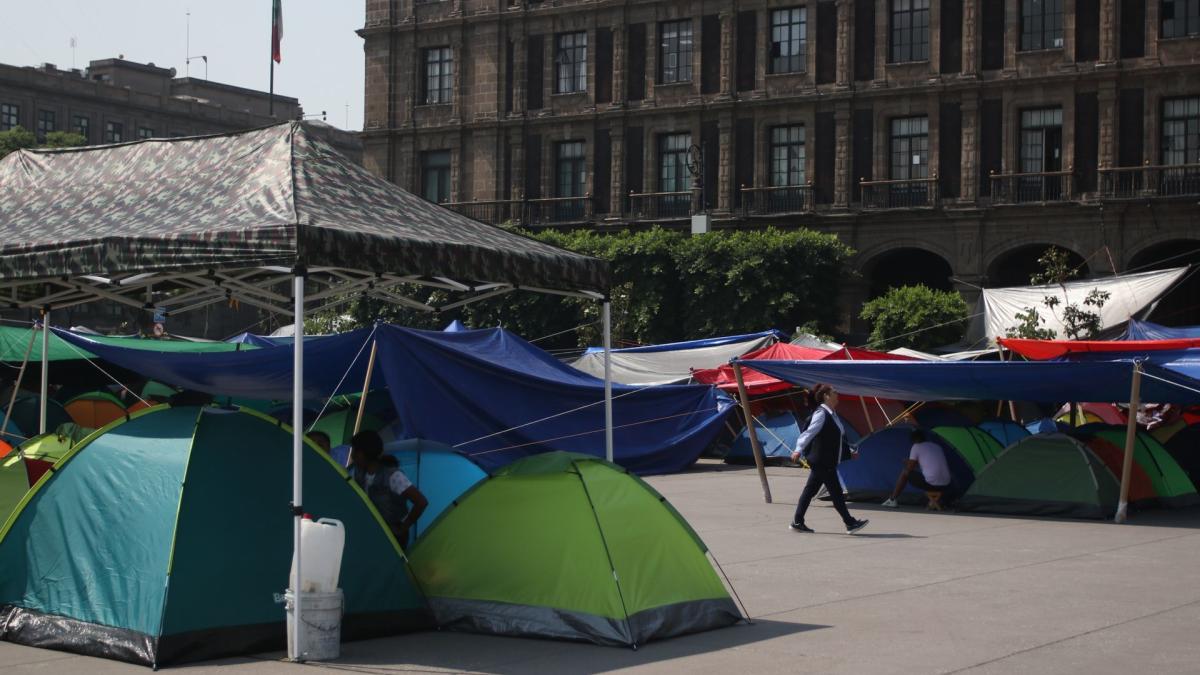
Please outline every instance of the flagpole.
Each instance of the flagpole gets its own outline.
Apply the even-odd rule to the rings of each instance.
[[[274,86],[274,63],[275,63],[273,55],[270,60],[269,94],[269,115],[274,118],[274,96],[273,92]]]

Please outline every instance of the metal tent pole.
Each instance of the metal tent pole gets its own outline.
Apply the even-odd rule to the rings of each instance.
[[[294,328],[293,419],[293,499],[292,503],[295,571],[295,581],[293,590],[294,616],[292,641],[295,653],[288,656],[299,662],[303,660],[301,637],[302,629],[301,589],[302,581],[301,528],[303,509],[303,466],[304,426],[303,413],[304,391],[304,371],[303,352],[304,348],[305,274],[304,270],[295,270],[293,280]]]
[[[604,373],[605,428],[606,461],[614,462],[613,421],[611,364],[611,304],[609,299],[605,298],[602,305],[603,327]]]
[[[1122,468],[1118,508],[1114,518],[1114,522],[1121,523],[1126,521],[1132,462],[1136,440],[1137,426],[1137,412],[1140,405],[1140,390],[1142,370],[1141,362],[1135,362],[1132,377],[1128,419],[1126,433],[1125,449]]]
[[[39,407],[39,434],[47,434],[48,387],[49,389],[48,376],[49,324],[51,311],[47,308],[42,310],[42,343],[41,366],[40,398]]]

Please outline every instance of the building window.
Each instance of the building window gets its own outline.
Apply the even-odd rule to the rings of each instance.
[[[137,133],[139,139],[149,139],[154,137],[154,132],[152,128],[146,127],[139,127]]]
[[[54,111],[48,110],[39,110],[36,126],[36,134],[39,142],[45,142],[47,134],[56,131],[56,115]]]
[[[774,74],[802,72],[806,70],[807,49],[806,28],[806,8],[800,7],[773,11],[771,17],[772,26],[770,72]]]
[[[425,86],[423,99],[425,104],[442,104],[451,102],[452,76],[452,55],[450,47],[437,47],[425,50]]]
[[[928,117],[910,117],[908,118],[896,118],[891,121],[891,168],[890,179],[895,180],[928,179]]]
[[[1163,102],[1162,164],[1169,165],[1200,164],[1200,96],[1191,98],[1169,99]]]
[[[557,143],[557,197],[581,197],[585,195],[585,185],[586,181],[584,143],[580,141],[571,141]]]
[[[105,132],[105,141],[109,143],[118,143],[123,141],[123,124],[116,122],[107,122]]]
[[[90,142],[90,121],[88,117],[80,115],[74,115],[73,120],[72,127],[75,132],[84,138],[85,142]]]
[[[1062,0],[1021,0],[1021,51],[1063,48],[1063,15]]]
[[[437,203],[443,203],[449,201],[450,193],[450,179],[451,155],[449,150],[423,152],[421,158],[422,182],[422,195],[425,199]]]
[[[890,62],[928,61],[930,36],[929,0],[892,0],[890,56]]]
[[[19,106],[11,104],[0,104],[0,131],[7,131],[19,125]]]
[[[1193,36],[1200,36],[1200,0],[1162,0],[1162,21],[1161,38],[1173,38]]]
[[[1049,108],[1021,111],[1021,132],[1020,165],[1022,173],[1035,173],[1057,171],[1061,170],[1062,120],[1062,108]]]
[[[659,188],[661,192],[684,192],[691,190],[691,176],[688,166],[688,155],[692,137],[687,133],[662,135],[659,140],[660,173],[659,178]]]
[[[660,24],[659,83],[666,84],[688,82],[692,79],[692,57],[693,41],[692,24],[690,20],[664,22]]]
[[[803,125],[791,125],[771,128],[771,138],[770,159],[771,163],[770,178],[770,185],[774,187],[803,185],[805,181],[805,129]]]
[[[556,48],[557,88],[557,93],[585,92],[587,88],[587,32],[572,32],[558,35]]]

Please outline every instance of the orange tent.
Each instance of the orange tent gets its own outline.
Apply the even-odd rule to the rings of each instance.
[[[81,427],[92,429],[97,429],[117,420],[127,416],[127,411],[118,401],[115,397],[108,396],[84,394],[68,402],[64,407],[73,422]]]

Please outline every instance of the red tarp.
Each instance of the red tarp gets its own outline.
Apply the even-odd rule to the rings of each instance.
[[[741,361],[760,360],[795,360],[804,361],[827,360],[914,360],[909,357],[857,348],[846,347],[833,351],[782,343],[777,343],[749,353],[740,358]],[[764,374],[749,368],[743,368],[742,372],[748,394],[754,396],[790,389],[792,385],[786,382]],[[731,365],[726,364],[717,368],[692,370],[692,378],[698,383],[715,385],[726,392],[737,392],[737,383]]]
[[[1057,358],[1073,353],[1104,352],[1132,352],[1178,350],[1200,347],[1200,339],[1192,338],[1160,340],[1097,341],[1038,340],[1014,338],[999,338],[998,342],[1004,347],[1031,360],[1045,360]]]

